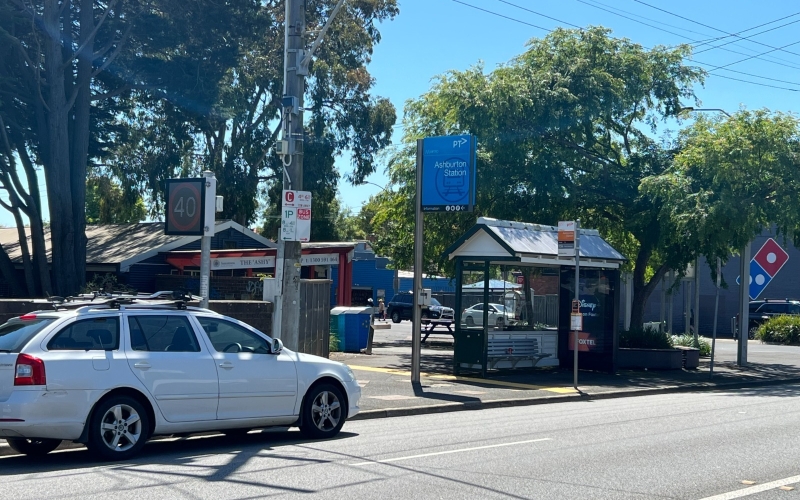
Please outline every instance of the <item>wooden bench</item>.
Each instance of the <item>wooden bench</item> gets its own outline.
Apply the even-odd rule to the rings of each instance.
[[[550,353],[541,353],[538,339],[520,336],[515,336],[512,334],[493,334],[488,338],[487,361],[488,369],[495,369],[498,363],[505,361],[511,362],[511,369],[516,368],[517,364],[522,361],[529,361],[532,363],[531,367],[535,367],[541,360],[550,356]]]

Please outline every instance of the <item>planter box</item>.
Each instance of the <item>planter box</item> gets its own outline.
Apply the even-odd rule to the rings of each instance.
[[[687,369],[697,369],[699,366],[700,350],[696,348],[680,346],[676,346],[676,349],[682,351],[683,357],[683,367]]]
[[[655,370],[674,370],[681,369],[683,364],[683,351],[678,349],[648,349],[626,348],[619,348],[617,355],[617,367],[621,369],[643,369],[645,368]],[[699,361],[699,350],[698,352],[698,363]]]

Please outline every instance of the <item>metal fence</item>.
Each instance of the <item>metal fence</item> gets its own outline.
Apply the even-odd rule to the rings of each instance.
[[[300,287],[300,312],[298,348],[299,352],[325,357],[329,357],[330,317],[330,294],[331,280],[301,280]]]

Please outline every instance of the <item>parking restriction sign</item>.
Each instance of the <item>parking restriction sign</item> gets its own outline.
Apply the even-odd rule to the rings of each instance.
[[[284,190],[282,198],[281,235],[281,239],[285,241],[295,241],[306,242],[310,241],[311,215],[311,192],[305,191]]]

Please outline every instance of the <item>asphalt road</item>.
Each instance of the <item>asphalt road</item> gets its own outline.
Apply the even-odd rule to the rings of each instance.
[[[149,443],[137,460],[115,464],[95,464],[84,450],[59,451],[37,461],[15,456],[0,459],[0,497],[5,498],[139,498],[237,499],[313,495],[354,499],[395,498],[485,498],[602,499],[643,498],[730,499],[735,498],[780,499],[800,498],[800,489],[780,490],[800,486],[800,385],[766,387],[718,393],[678,394],[359,421],[346,424],[340,438],[323,442],[302,441],[297,431],[250,434],[247,440],[235,444],[220,436]]]

